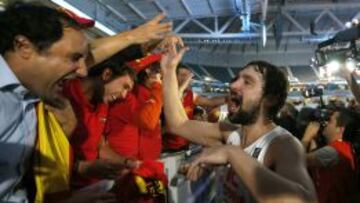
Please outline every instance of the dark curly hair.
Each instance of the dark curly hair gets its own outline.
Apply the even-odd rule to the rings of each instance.
[[[264,61],[252,61],[245,66],[244,69],[252,67],[258,72],[262,74],[264,82],[263,91],[263,97],[271,99],[273,101],[272,106],[268,107],[266,111],[267,117],[272,120],[274,119],[279,111],[283,106],[287,97],[288,92],[289,88],[289,83],[287,78],[285,74],[281,69],[276,66]]]
[[[0,11],[0,54],[4,54],[6,52],[14,49],[14,41],[16,37],[20,35],[25,37],[32,42],[39,52],[47,50],[54,43],[61,39],[63,35],[63,27],[71,27],[77,29],[82,29],[81,25],[80,25],[66,14],[57,10],[40,4],[15,2],[7,6],[4,11]]]

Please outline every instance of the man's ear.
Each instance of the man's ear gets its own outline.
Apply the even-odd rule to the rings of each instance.
[[[13,44],[14,50],[17,53],[22,57],[26,59],[30,58],[30,56],[36,52],[38,51],[36,49],[32,42],[26,37],[22,35],[18,35],[16,36],[15,36]]]
[[[111,78],[113,73],[112,74],[112,70],[108,68],[107,69],[106,67],[102,73],[101,77],[103,81],[107,82],[110,81]]]

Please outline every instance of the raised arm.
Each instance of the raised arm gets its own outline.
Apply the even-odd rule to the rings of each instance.
[[[165,14],[160,14],[155,17],[151,20],[144,24],[134,29],[128,31],[122,32],[116,35],[108,37],[100,38],[93,41],[90,45],[90,53],[87,58],[86,61],[87,66],[90,67],[97,64],[110,57],[121,50],[122,50],[131,45],[136,44],[141,44],[146,43],[152,40],[159,40],[163,38],[167,33],[171,31],[172,27],[172,22],[160,23],[165,18]]]
[[[161,65],[163,73],[164,108],[167,126],[170,132],[181,136],[193,142],[205,145],[209,145],[209,143],[221,143],[223,139],[222,138],[222,134],[219,128],[219,124],[215,124],[204,122],[189,120],[183,107],[179,97],[179,91],[176,73],[176,68],[187,48],[182,48],[178,53],[174,44],[173,46],[168,48],[161,61]]]

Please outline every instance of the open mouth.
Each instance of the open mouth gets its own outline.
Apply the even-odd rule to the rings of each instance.
[[[62,79],[58,80],[55,84],[55,90],[57,93],[61,93],[63,92],[63,88],[67,80],[68,79]]]
[[[239,95],[231,94],[231,102],[229,102],[229,111],[231,112],[235,112],[241,107],[242,101],[243,99],[241,95]]]

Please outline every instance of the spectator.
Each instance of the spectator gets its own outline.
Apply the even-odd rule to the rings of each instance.
[[[344,134],[347,127],[355,124],[350,112],[338,109],[333,112],[328,122],[323,129],[322,134],[326,139],[327,145],[310,152],[310,147],[311,143],[315,143],[315,139],[319,136],[320,124],[316,122],[311,122],[306,129],[302,142],[308,153],[306,158],[308,167],[313,173],[313,178],[317,192],[319,203],[332,202],[351,202],[350,199],[355,193],[356,183],[356,170],[357,172],[356,159],[353,150],[352,144],[344,139]]]
[[[159,23],[165,16],[160,15],[144,25],[132,30],[117,35],[96,40],[89,46],[85,37],[79,29],[83,28],[74,20],[64,13],[44,6],[27,3],[20,3],[16,2],[0,12],[0,27],[5,28],[0,30],[1,80],[0,100],[4,107],[0,111],[1,120],[0,127],[0,138],[3,149],[0,155],[0,161],[8,166],[1,169],[0,194],[1,201],[28,201],[30,193],[24,189],[25,182],[24,175],[28,170],[30,154],[33,152],[36,135],[36,126],[35,103],[40,98],[54,107],[64,107],[65,104],[60,95],[63,83],[70,78],[87,75],[87,68],[102,61],[122,49],[134,43],[140,43],[159,38],[159,34],[165,33],[171,30],[171,23]],[[14,155],[9,158],[8,154]]]
[[[0,12],[0,27],[5,28],[0,30],[0,82],[0,100],[2,107],[0,111],[0,135],[1,145],[0,160],[2,164],[0,182],[0,202],[23,202],[32,201],[26,196],[31,194],[25,188],[26,182],[24,178],[25,172],[29,172],[30,158],[33,152],[36,138],[36,121],[35,104],[39,98],[55,106],[62,106],[63,104],[60,98],[61,86],[66,79],[73,77],[86,75],[85,58],[88,46],[87,42],[77,23],[66,15],[53,9],[37,5],[17,3],[7,7],[5,11]]]
[[[75,174],[72,179],[73,188],[81,188],[97,181],[97,178],[116,178],[122,166],[129,164],[123,157],[119,157],[104,144],[104,139],[103,135],[108,113],[108,105],[118,100],[122,100],[126,98],[127,93],[131,91],[134,85],[135,78],[135,74],[132,68],[116,62],[117,55],[92,68],[89,72],[88,77],[81,79],[76,79],[68,81],[64,86],[65,95],[70,101],[77,117],[78,123],[73,133],[70,138],[70,142],[74,153],[74,170]],[[130,166],[136,166],[134,161]]]
[[[123,157],[131,159],[137,159],[143,161],[155,161],[160,158],[161,146],[161,136],[160,117],[162,106],[162,89],[159,62],[161,58],[161,54],[153,54],[127,63],[132,66],[138,73],[138,83],[132,92],[122,101],[117,102],[111,105],[109,112],[109,116],[106,133],[106,138],[109,145],[116,153]],[[139,193],[134,182],[136,175],[131,173],[125,177],[119,179],[119,191],[118,198],[127,202],[156,202],[161,196],[153,197],[144,195]]]

